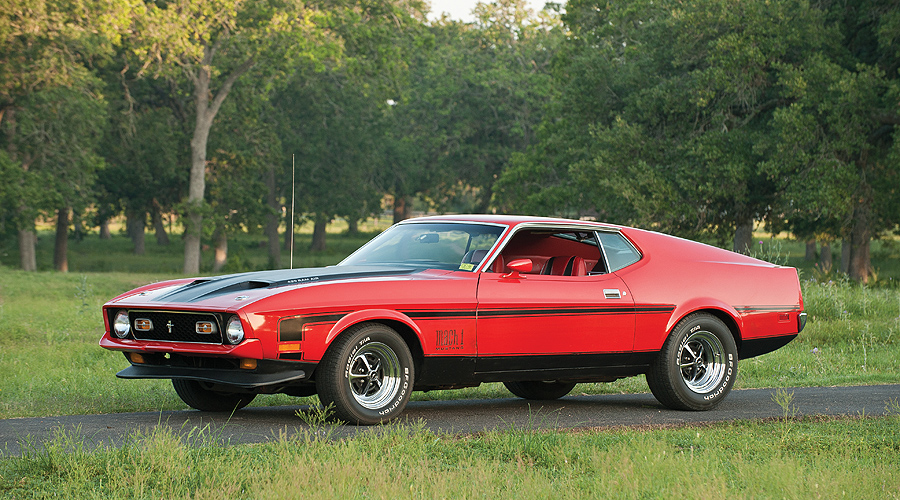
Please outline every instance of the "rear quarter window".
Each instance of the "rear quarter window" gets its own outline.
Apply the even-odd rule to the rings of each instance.
[[[641,259],[641,255],[631,244],[625,237],[618,233],[610,232],[598,232],[597,234],[602,246],[608,262],[610,273],[619,270],[637,262]]]

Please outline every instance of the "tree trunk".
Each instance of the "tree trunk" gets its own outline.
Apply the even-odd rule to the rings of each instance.
[[[69,207],[57,209],[57,219],[55,239],[54,250],[54,269],[60,272],[68,272],[67,251],[69,219]]]
[[[37,239],[36,234],[33,228],[33,221],[31,221],[29,229],[19,229],[18,234],[18,238],[20,257],[20,262],[22,270],[30,272],[36,271],[36,248]],[[7,153],[14,162],[20,161],[19,155],[16,146],[15,138],[16,128],[16,109],[12,105],[4,109],[6,123],[4,127],[6,134]],[[20,217],[27,209],[26,204],[27,200],[20,198]],[[26,176],[28,171],[28,166],[27,162],[22,162],[22,168]]]
[[[215,253],[213,267],[213,272],[216,273],[221,272],[227,262],[228,250],[227,235],[224,228],[217,228],[217,229],[214,235],[215,247]]]
[[[34,230],[19,230],[19,246],[21,267],[25,271],[36,272],[36,243],[37,239]]]
[[[326,248],[326,227],[329,219],[324,216],[317,214],[314,225],[314,230],[312,238],[312,242],[310,248],[311,251],[324,251]]]
[[[852,199],[853,207],[850,231],[850,243],[848,275],[851,280],[863,284],[867,283],[871,268],[870,257],[870,246],[872,234],[872,209],[874,197],[873,189],[869,184],[867,179],[868,161],[867,155],[864,149],[857,161],[857,165],[860,175],[860,182]]]
[[[753,233],[753,221],[752,217],[749,217],[744,220],[737,221],[733,245],[733,251],[742,254],[749,255],[752,245]]]
[[[347,216],[348,228],[348,235],[353,236],[358,236],[359,232],[359,220],[352,216]]]
[[[162,246],[167,246],[170,242],[163,220],[161,211],[157,205],[151,212],[151,219],[155,234],[157,245]]]
[[[870,215],[870,209],[869,204],[863,200],[860,204],[854,207],[851,231],[848,274],[851,280],[860,283],[867,283],[870,269],[870,253],[871,231],[869,223]]]
[[[393,223],[395,224],[399,222],[410,218],[411,206],[411,199],[406,196],[395,195],[394,199],[393,214]]]
[[[817,242],[815,238],[813,238],[806,241],[805,257],[805,261],[810,262],[814,262],[816,259],[816,248]]]
[[[236,80],[254,65],[253,57],[248,58],[228,75],[214,97],[210,99],[211,68],[215,50],[214,46],[208,45],[204,48],[204,56],[195,73],[191,75],[194,84],[195,110],[195,125],[191,141],[191,163],[188,192],[188,200],[186,212],[184,265],[183,270],[185,274],[199,274],[201,252],[201,240],[203,217],[202,210],[205,194],[205,176],[208,138],[215,117]]]
[[[849,274],[850,257],[851,243],[849,234],[842,237],[841,254],[841,266],[840,271],[845,274]]]
[[[111,235],[109,223],[109,219],[104,217],[99,221],[99,238],[102,240],[111,240]]]
[[[821,246],[819,261],[819,266],[822,271],[827,273],[830,272],[833,266],[833,258],[831,250],[830,241],[822,241]]]
[[[267,203],[271,211],[266,216],[265,233],[267,237],[268,255],[268,267],[271,269],[278,269],[282,266],[280,262],[281,250],[279,244],[279,237],[278,232],[279,222],[278,213],[281,207],[278,201],[275,173],[275,167],[271,164],[266,172]]]
[[[142,212],[136,212],[130,211],[126,213],[126,220],[127,232],[132,241],[134,246],[133,253],[136,255],[145,255],[145,224],[146,214]]]
[[[197,118],[193,137],[191,141],[191,164],[186,214],[184,239],[185,245],[183,273],[188,274],[195,274],[199,273],[201,255],[201,239],[203,220],[202,212],[205,193],[206,150],[209,133],[212,123],[212,116],[204,109],[208,98],[205,94],[197,96]],[[204,103],[201,109],[201,99]]]

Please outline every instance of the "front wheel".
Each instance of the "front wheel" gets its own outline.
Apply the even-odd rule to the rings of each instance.
[[[648,385],[656,399],[669,408],[683,410],[709,410],[719,404],[729,393],[736,379],[738,358],[735,341],[728,327],[715,316],[705,313],[695,313],[688,316],[676,325],[647,374]]]
[[[238,410],[248,405],[255,398],[255,394],[249,393],[239,393],[216,391],[212,389],[210,384],[194,380],[182,379],[172,379],[173,386],[176,392],[185,403],[198,410],[213,412],[230,412]]]
[[[555,381],[515,381],[511,382],[504,382],[504,386],[512,393],[521,398],[532,400],[553,400],[558,399],[568,394],[574,387],[575,383]]]
[[[388,421],[398,416],[404,409],[412,392],[414,376],[413,360],[407,345],[396,331],[380,323],[363,323],[349,329],[334,341],[317,369],[316,386],[320,401],[326,407],[333,404],[335,415],[338,419],[362,425],[370,425]]]

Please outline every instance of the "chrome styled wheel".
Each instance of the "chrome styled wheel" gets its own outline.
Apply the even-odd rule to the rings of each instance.
[[[698,331],[689,335],[681,345],[678,353],[679,365],[683,380],[689,389],[699,394],[708,393],[720,383],[726,372],[726,364],[724,360],[724,348],[721,341],[713,333],[706,331]]]
[[[366,345],[356,353],[350,363],[348,380],[352,396],[360,406],[371,410],[381,408],[385,402],[393,399],[401,385],[400,363],[395,352],[383,343],[373,342]]]
[[[731,390],[737,374],[738,357],[736,343],[731,331],[720,319],[710,313],[698,312],[687,316],[675,326],[647,372],[647,382],[655,398],[669,408],[685,410],[709,410],[719,404]]]
[[[408,346],[397,332],[384,324],[376,323],[363,323],[353,326],[341,334],[331,345],[316,370],[316,388],[321,403],[327,407],[332,404],[337,419],[357,424],[368,425],[389,421],[401,414],[410,397],[414,384],[414,370],[413,359]]]

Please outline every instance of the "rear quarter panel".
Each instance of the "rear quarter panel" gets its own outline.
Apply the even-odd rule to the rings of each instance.
[[[637,314],[635,351],[657,351],[661,348],[668,334],[679,321],[690,313],[701,310],[711,310],[728,316],[739,331],[739,341],[797,334],[797,317],[803,307],[797,272],[794,268],[778,266],[732,252],[695,242],[647,231],[628,229],[622,233],[631,240],[643,255],[642,261],[616,272],[626,283],[639,310],[641,305],[670,306],[671,313]]]

